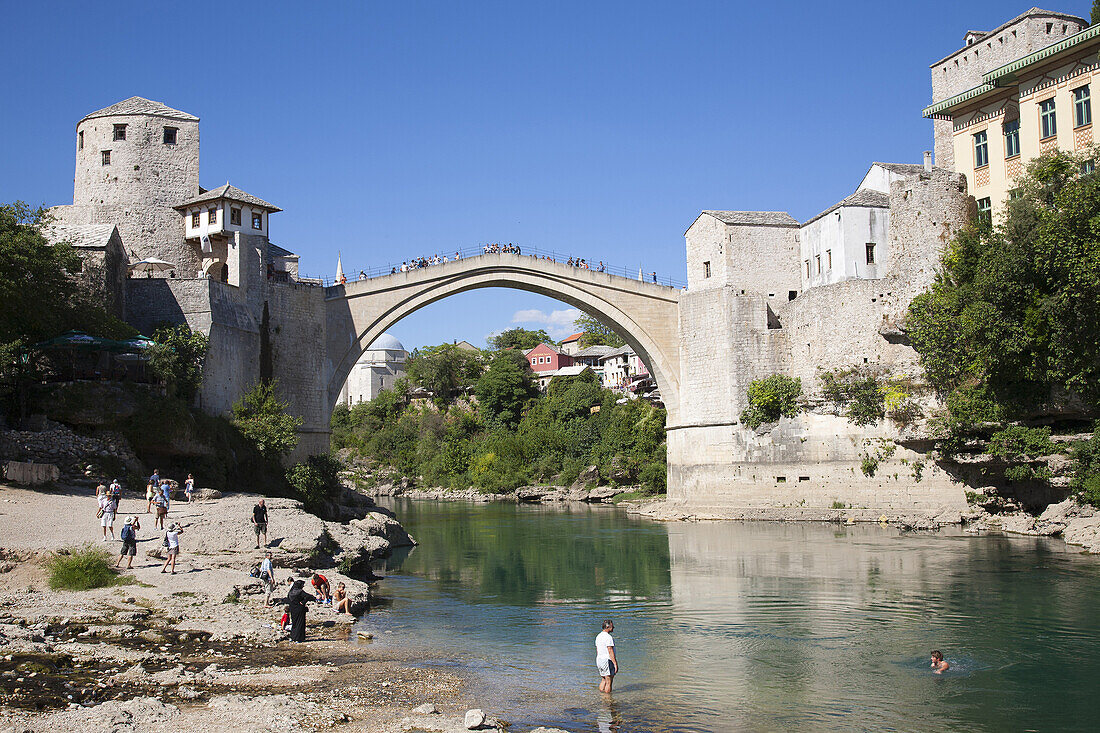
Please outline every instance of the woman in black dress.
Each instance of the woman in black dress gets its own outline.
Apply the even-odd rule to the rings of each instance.
[[[307,607],[306,602],[316,600],[314,596],[303,591],[304,581],[296,580],[293,584],[287,598],[291,623],[290,640],[296,642],[305,642],[305,620]]]

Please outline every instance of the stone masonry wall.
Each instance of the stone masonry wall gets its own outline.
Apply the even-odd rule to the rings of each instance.
[[[75,223],[117,224],[126,250],[137,258],[156,257],[177,265],[177,276],[192,277],[198,274],[200,265],[198,248],[184,243],[181,215],[171,207],[199,193],[199,122],[150,115],[124,115],[86,119],[78,125],[77,134],[83,133],[83,149],[76,150],[76,171],[74,185],[74,210],[61,214]],[[163,144],[164,126],[178,127],[176,145]],[[113,141],[114,124],[127,125],[125,140]],[[103,165],[102,153],[110,150],[110,165]]]

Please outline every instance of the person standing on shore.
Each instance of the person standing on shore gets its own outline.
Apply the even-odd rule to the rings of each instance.
[[[166,517],[168,509],[167,501],[160,491],[155,491],[152,500],[155,507],[154,529],[158,528],[165,529]]]
[[[154,502],[155,487],[151,480],[147,484],[146,494],[147,502],[147,513],[151,513],[153,508]]]
[[[261,534],[263,537],[263,543],[265,547],[268,542],[267,537],[268,511],[263,499],[260,499],[257,505],[254,507],[252,521],[256,538],[256,549],[261,547],[260,540]]]
[[[119,559],[116,563],[117,568],[125,556],[128,562],[127,569],[132,569],[132,562],[137,550],[136,541],[137,541],[136,532],[140,527],[137,516],[130,516],[125,521],[124,527],[120,530],[120,535],[122,542]]]
[[[175,568],[180,549],[179,537],[183,532],[182,526],[177,523],[173,523],[166,532],[164,542],[167,556],[163,567],[161,573],[167,572],[170,564],[171,568],[171,574],[175,574]]]
[[[259,576],[264,586],[265,592],[265,606],[272,606],[272,597],[276,583],[273,567],[272,552],[266,552],[264,560],[261,562]]]
[[[113,527],[120,499],[118,495],[108,493],[103,500],[102,506],[101,524],[103,535],[103,542],[107,542],[107,531],[110,530],[112,541],[115,537]]]
[[[306,602],[316,600],[314,596],[304,592],[304,580],[295,580],[288,595],[288,602],[291,625],[290,632],[290,641],[305,642]]]
[[[191,503],[192,499],[192,495],[194,490],[194,480],[193,475],[189,473],[187,478],[185,482],[185,495],[187,503]]]
[[[609,619],[603,622],[601,632],[596,636],[595,643],[597,650],[596,663],[601,679],[599,687],[600,691],[608,694],[612,693],[613,678],[618,671],[618,667],[612,633],[614,629],[614,623]]]

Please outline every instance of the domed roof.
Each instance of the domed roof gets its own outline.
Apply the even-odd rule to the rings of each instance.
[[[406,351],[405,347],[401,343],[401,342],[391,335],[387,333],[383,333],[373,341],[367,349],[367,351],[378,350],[385,350]]]

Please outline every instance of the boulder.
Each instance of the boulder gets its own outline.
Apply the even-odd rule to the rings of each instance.
[[[549,493],[553,491],[553,487],[545,486],[529,486],[525,487],[521,487],[515,491],[517,500],[521,502],[539,502]]]
[[[207,501],[221,499],[223,495],[221,491],[211,488],[198,488],[193,491],[192,498],[193,500],[202,501]]]
[[[482,709],[471,709],[466,712],[464,719],[464,725],[467,730],[475,730],[485,723],[485,715]]]
[[[429,703],[425,703],[413,709],[412,712],[423,715],[438,714],[440,712],[434,704]]]
[[[599,470],[597,466],[591,465],[582,470],[578,476],[576,483],[581,483],[586,485],[591,483],[598,482],[600,478]]]
[[[608,486],[592,488],[588,494],[587,501],[592,502],[603,502],[623,492],[622,488]]]

